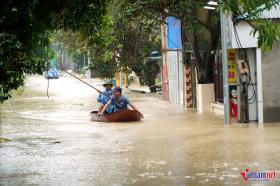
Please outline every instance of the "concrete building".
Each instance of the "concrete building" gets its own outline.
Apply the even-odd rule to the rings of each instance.
[[[280,41],[277,41],[273,46],[272,51],[265,51],[259,48],[257,40],[258,35],[253,36],[251,33],[252,28],[246,20],[242,20],[235,24],[229,16],[227,28],[228,32],[227,34],[228,38],[228,48],[236,51],[236,63],[242,60],[249,62],[247,68],[249,69],[250,79],[250,83],[247,88],[248,103],[244,103],[247,107],[248,117],[249,121],[258,121],[259,123],[266,122],[273,122],[280,121],[280,70]],[[262,19],[269,19],[280,25],[280,6],[277,6],[268,11],[264,11],[262,14]],[[239,112],[238,117],[242,122],[242,115],[244,111],[242,108],[241,90],[242,82],[241,78],[242,72],[237,68],[236,72],[237,80],[236,84],[239,95],[238,98],[239,106],[238,108]]]
[[[245,19],[234,24],[231,17],[229,15],[227,25],[227,42],[228,52],[230,92],[235,89],[237,93],[238,117],[238,122],[259,122],[257,123],[280,121],[280,87],[280,40],[275,43],[271,51],[265,51],[258,47],[258,35],[253,36],[251,33],[252,28]],[[208,95],[207,99],[201,98],[196,98],[196,105],[192,105],[192,89],[200,89],[192,83],[196,80],[191,78],[189,65],[183,63],[183,55],[181,46],[179,47],[169,46],[177,42],[176,34],[181,36],[181,32],[174,34],[170,28],[175,25],[177,20],[173,18],[173,22],[167,22],[168,24],[162,26],[162,54],[163,58],[162,73],[162,78],[163,96],[166,101],[177,104],[183,105],[189,108],[195,106],[199,107],[199,103],[204,105],[200,110],[205,111],[209,110],[223,115],[223,96],[222,67],[221,63],[214,64],[214,73],[218,74],[214,86],[207,89]],[[280,25],[280,5],[268,11],[264,11],[262,15],[262,19],[269,19]],[[243,77],[239,68],[242,60],[248,70],[246,77],[247,79],[245,84],[242,79]],[[217,53],[217,61],[219,61],[219,53]]]

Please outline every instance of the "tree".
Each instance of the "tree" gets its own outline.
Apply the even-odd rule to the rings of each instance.
[[[90,68],[96,71],[98,76],[102,78],[112,78],[117,70],[122,66],[127,66],[128,72],[134,71],[139,78],[142,84],[146,84],[150,86],[155,84],[155,80],[158,73],[159,73],[159,67],[157,63],[151,65],[146,58],[149,57],[152,51],[160,49],[160,26],[154,19],[144,19],[132,16],[130,12],[132,7],[127,5],[125,0],[119,0],[117,1],[111,1],[111,3],[108,7],[107,14],[104,18],[103,23],[103,29],[98,32],[95,36],[90,38],[88,46],[90,50],[91,62],[91,66]],[[115,59],[116,54],[120,54],[119,65]],[[154,67],[158,70],[148,69],[148,66]]]
[[[79,73],[84,71],[83,67],[87,64],[88,56],[88,41],[90,36],[88,36],[81,32],[74,32],[70,30],[65,31],[63,30],[57,30],[53,35],[51,38],[53,41],[53,46],[58,54],[65,54],[72,59],[71,62],[75,63],[75,68],[71,70],[74,70]],[[63,67],[63,64],[59,64],[62,65]]]
[[[232,14],[236,18],[245,20],[251,25],[253,29],[251,33],[255,36],[258,32],[258,46],[265,50],[269,50],[272,49],[273,43],[280,39],[280,26],[272,21],[267,19],[263,19],[262,13],[266,10],[269,10],[277,5],[280,5],[280,0],[237,0],[239,1],[233,0],[221,1],[220,7],[224,12],[228,14]]]
[[[132,13],[142,18],[147,19],[152,19],[156,20],[160,23],[166,24],[166,20],[168,16],[172,16],[182,20],[183,34],[183,43],[189,43],[195,57],[194,64],[198,71],[198,83],[208,83],[213,81],[213,75],[211,65],[211,61],[213,54],[211,56],[211,51],[215,51],[217,48],[219,43],[220,23],[219,16],[218,12],[214,11],[208,11],[203,9],[204,4],[205,6],[206,1],[184,0],[179,1],[169,0],[165,0],[159,1],[155,0],[147,1],[127,0],[127,4],[130,3],[132,7]],[[205,49],[201,50],[201,45],[203,44]]]
[[[195,57],[194,64],[198,72],[198,83],[208,83],[213,81],[212,75],[213,75],[211,68],[211,58],[212,60],[211,52],[219,49],[220,28],[219,11],[208,11],[203,9],[203,8],[209,0],[160,0],[162,1],[154,0],[146,0],[141,1],[135,0],[126,0],[127,6],[131,6],[131,13],[142,18],[149,18],[154,17],[155,21],[160,17],[162,18],[162,22],[165,22],[167,16],[173,16],[182,20],[183,29],[184,43],[190,43],[193,53]],[[251,18],[249,22],[253,28],[252,34],[259,33],[258,42],[259,40],[259,46],[266,49],[271,49],[273,42],[279,39],[280,33],[279,26],[268,20],[261,19],[261,12],[264,10],[268,10],[275,5],[280,3],[279,0],[221,0],[219,6],[222,10],[228,14],[232,13],[235,15],[244,17],[246,12],[246,17]],[[200,49],[200,43],[206,43],[203,53]],[[207,38],[203,36],[208,35]]]
[[[47,32],[52,32],[58,29],[71,30],[74,32],[78,31],[87,35],[93,35],[96,31],[100,29],[103,15],[105,14],[107,1],[101,0],[82,0],[60,1],[29,0],[25,1],[0,1],[0,27],[1,31],[0,38],[0,71],[1,75],[0,82],[0,100],[1,102],[8,98],[12,89],[16,89],[24,83],[24,73],[41,73],[44,68],[45,61],[41,60],[34,60],[34,50],[39,47],[45,48],[48,44],[48,42],[41,42]]]
[[[89,47],[90,55],[91,59],[90,68],[96,72],[97,76],[103,79],[112,79],[114,76],[116,72],[117,63],[116,63],[114,55],[118,50],[120,46],[118,44],[116,41],[116,34],[114,28],[114,22],[112,14],[112,10],[109,10],[107,14],[103,17],[103,25],[102,29],[97,32],[94,36],[89,38],[88,49]]]
[[[151,17],[147,17],[135,16],[133,11],[134,7],[129,4],[125,1],[122,1],[122,4],[120,4],[120,11],[122,14],[118,21],[118,23],[116,26],[116,30],[120,30],[117,36],[118,41],[121,43],[122,47],[121,58],[121,62],[135,72],[139,78],[142,85],[146,84],[150,87],[151,92],[155,92],[155,81],[157,76],[160,71],[160,68],[157,62],[153,60],[150,60],[146,57],[150,57],[152,51],[160,51],[160,21]]]
[[[142,73],[143,73],[144,80],[147,84],[148,85],[151,92],[155,92],[157,91],[156,88],[155,83],[156,85],[155,79],[156,81],[157,76],[160,71],[160,67],[156,60],[150,59],[149,58],[144,61]]]

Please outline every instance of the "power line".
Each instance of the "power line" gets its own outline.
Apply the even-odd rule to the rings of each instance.
[[[256,91],[253,83],[252,80],[250,65],[248,61],[248,58],[246,50],[244,53],[245,53],[245,57],[246,59],[244,60],[246,64],[248,67],[248,75],[246,72],[246,77],[247,75],[246,82],[248,87],[248,85],[251,86],[253,89],[253,94],[251,98],[248,98],[248,102],[249,104],[253,104],[256,100]],[[233,21],[234,23],[233,25],[234,33],[238,47],[241,49],[243,49],[242,44],[239,37],[236,27],[236,23],[237,22]],[[247,77],[249,79],[247,82]]]

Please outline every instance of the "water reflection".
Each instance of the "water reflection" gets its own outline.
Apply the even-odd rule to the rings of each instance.
[[[199,116],[194,112],[186,112],[161,100],[154,96],[133,94],[128,94],[145,115],[144,121],[137,123],[95,123],[89,121],[88,112],[99,107],[96,101],[97,94],[91,89],[69,78],[64,78],[51,82],[50,99],[45,96],[45,80],[39,77],[29,77],[25,92],[1,105],[1,137],[13,140],[0,143],[0,185],[104,185],[240,185],[244,184],[239,172],[257,167],[263,170],[280,170],[279,147],[280,131],[279,124],[265,125],[261,127],[257,125],[239,125],[223,126],[223,119],[208,113]],[[258,185],[265,185],[268,183],[254,183]],[[278,180],[272,184],[280,184]],[[93,85],[100,82],[92,81]]]

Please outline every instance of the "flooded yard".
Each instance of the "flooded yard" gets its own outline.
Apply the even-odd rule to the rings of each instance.
[[[198,114],[192,111],[186,111],[182,108],[163,101],[157,95],[127,93],[131,100],[145,116],[144,121],[132,123],[99,123],[89,121],[89,112],[97,109],[99,105],[96,100],[97,92],[74,79],[63,77],[57,80],[50,80],[49,94],[50,98],[46,97],[47,80],[37,76],[28,76],[23,92],[1,105],[1,116],[0,137],[11,140],[0,142],[0,185],[92,185],[96,186],[143,185],[175,186],[190,185],[280,185],[279,179],[268,182],[255,182],[249,181],[245,183],[240,173],[246,169],[263,171],[280,170],[280,144],[280,123],[266,124],[259,126],[255,124],[236,124],[228,126],[224,126],[222,118],[210,113]],[[101,88],[101,82],[90,80],[92,84]]]

